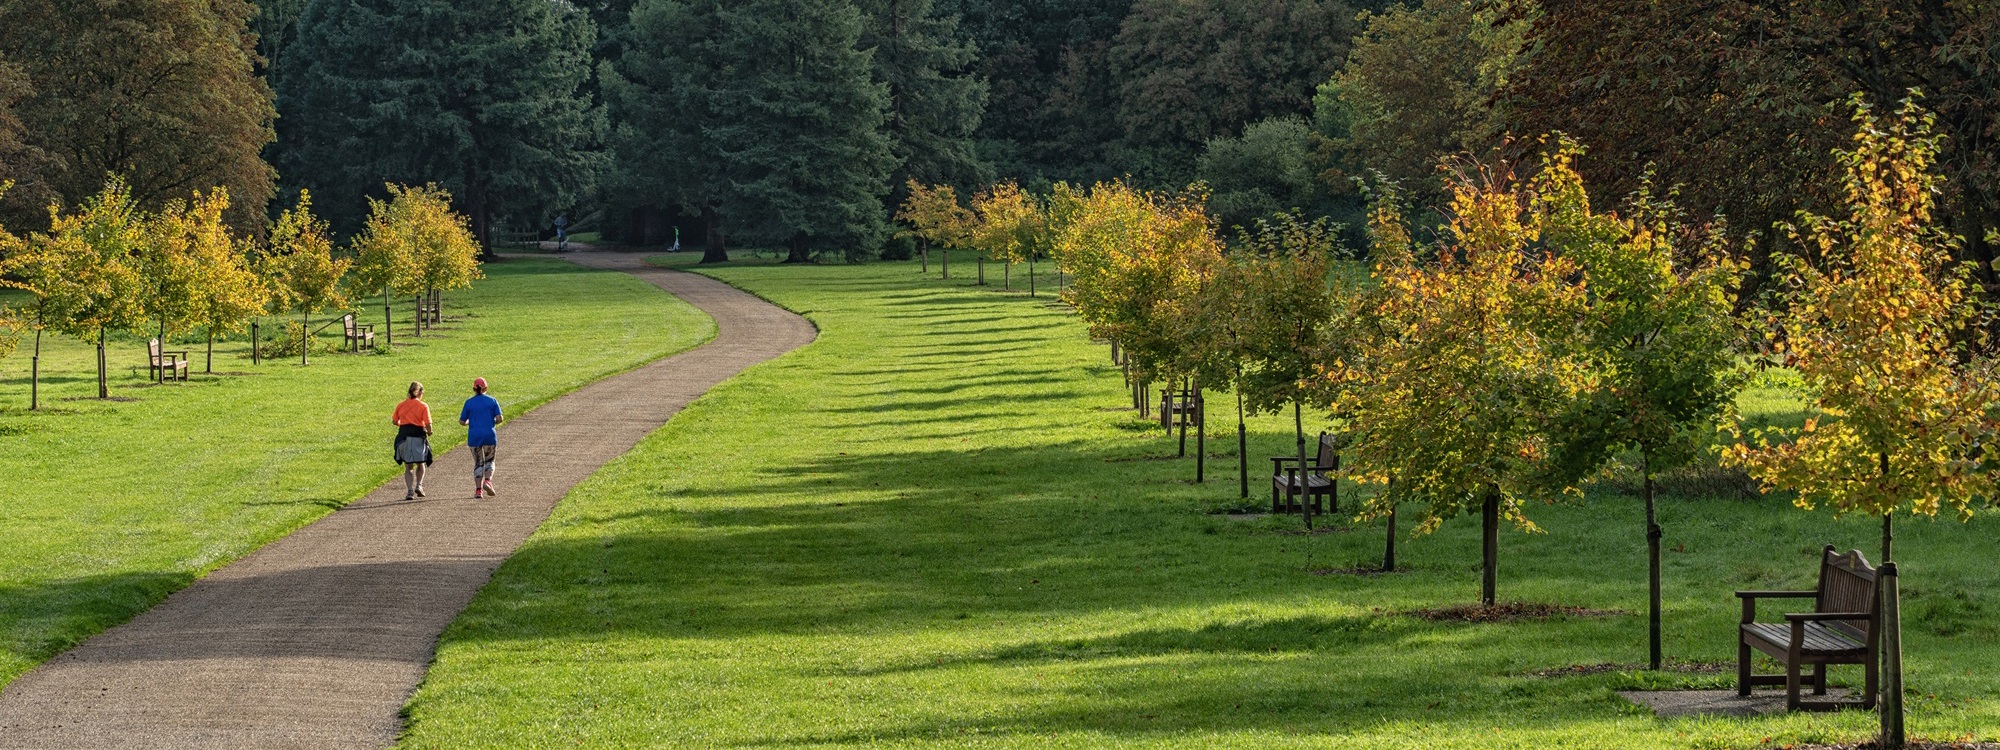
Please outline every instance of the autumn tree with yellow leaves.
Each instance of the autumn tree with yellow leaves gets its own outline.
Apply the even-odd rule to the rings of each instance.
[[[970,209],[960,204],[955,189],[948,185],[926,186],[913,180],[908,183],[908,196],[893,218],[911,228],[911,232],[921,240],[920,248],[926,273],[928,261],[928,250],[933,244],[941,248],[941,279],[949,280],[949,250],[968,246],[979,219]]]
[[[327,223],[312,215],[310,194],[302,190],[297,205],[283,212],[270,228],[268,248],[260,269],[272,283],[271,307],[275,310],[301,313],[300,326],[293,335],[299,343],[301,364],[308,365],[313,333],[309,323],[312,314],[326,309],[345,307],[347,300],[341,288],[341,280],[351,265],[351,260],[334,258]]]
[[[1988,451],[1997,430],[1992,413],[2000,398],[1992,360],[1972,350],[1982,340],[1970,266],[1954,261],[1957,239],[1936,225],[1933,210],[1940,179],[1935,173],[1939,143],[1932,116],[1911,100],[1886,121],[1856,97],[1854,148],[1836,153],[1844,169],[1845,218],[1804,213],[1789,232],[1808,254],[1783,259],[1784,303],[1776,339],[1786,364],[1799,371],[1813,416],[1798,430],[1766,429],[1727,454],[1728,462],[1746,468],[1765,488],[1792,490],[1799,508],[1831,507],[1835,513],[1880,516],[1884,582],[1893,580],[1893,520],[1899,511],[1930,517],[1949,507],[1962,521],[1995,495],[1996,477]],[[1894,585],[1884,585],[1883,745],[1902,746],[1900,649]]]
[[[96,346],[98,398],[109,398],[105,341],[109,332],[130,329],[143,320],[145,284],[134,259],[142,253],[148,242],[144,218],[134,204],[124,182],[113,177],[102,190],[69,213],[53,205],[49,208],[50,228],[16,241],[0,263],[0,277],[35,297],[37,366],[39,358],[41,328],[45,326],[63,334],[75,336]],[[31,408],[38,408],[38,366],[31,385]]]
[[[1530,253],[1545,220],[1508,165],[1460,168],[1451,186],[1450,220],[1434,261],[1419,263],[1397,216],[1379,216],[1374,252],[1378,289],[1360,312],[1375,327],[1359,378],[1333,367],[1327,378],[1349,381],[1339,403],[1355,437],[1355,480],[1381,486],[1367,508],[1370,514],[1385,514],[1398,502],[1417,502],[1426,509],[1418,532],[1433,531],[1446,520],[1477,509],[1483,522],[1482,605],[1491,606],[1497,601],[1498,524],[1507,519],[1523,530],[1536,529],[1526,514],[1526,502],[1564,488],[1545,485],[1548,442],[1541,424],[1569,396],[1577,363],[1561,355],[1556,335],[1579,314],[1582,295],[1572,283],[1575,263],[1559,256]]]
[[[370,199],[371,213],[362,233],[352,241],[356,257],[354,286],[359,289],[380,290],[383,296],[384,324],[387,341],[393,346],[391,294],[427,296],[431,290],[463,288],[482,276],[477,261],[479,250],[464,217],[450,209],[450,194],[434,185],[411,187],[388,185],[389,201]],[[419,336],[423,319],[420,315],[417,322]]]

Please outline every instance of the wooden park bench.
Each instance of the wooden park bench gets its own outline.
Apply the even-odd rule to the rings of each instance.
[[[170,379],[184,381],[188,380],[189,362],[189,353],[185,351],[163,351],[161,339],[153,338],[148,343],[149,374],[158,382]]]
[[[1748,697],[1753,685],[1786,685],[1788,710],[1824,711],[1845,708],[1873,709],[1878,686],[1880,608],[1877,599],[1877,572],[1857,550],[1839,555],[1831,544],[1823,549],[1817,590],[1807,591],[1735,591],[1743,605],[1739,635],[1738,694]],[[1865,666],[1865,687],[1859,700],[1801,700],[1801,668],[1812,665],[1813,695],[1826,695],[1826,667],[1838,664],[1857,664]],[[1756,601],[1768,598],[1812,598],[1815,604],[1810,612],[1785,614],[1785,623],[1756,623]],[[1786,665],[1784,675],[1752,675],[1752,648]]]
[[[433,289],[426,294],[416,296],[414,300],[416,321],[426,327],[433,326],[441,323],[441,291]]]
[[[1161,391],[1159,422],[1164,431],[1171,437],[1175,428],[1179,427],[1179,456],[1186,456],[1188,431],[1191,426],[1197,430],[1198,441],[1204,437],[1201,432],[1205,427],[1204,404],[1200,390],[1191,387],[1178,389],[1169,387]]]
[[[343,347],[357,353],[361,352],[363,346],[373,349],[375,336],[372,324],[362,324],[357,322],[355,314],[350,312],[344,315],[341,320],[344,333],[344,342]]]
[[[1338,485],[1334,473],[1339,471],[1339,446],[1331,433],[1319,433],[1317,454],[1313,462],[1303,467],[1297,467],[1298,456],[1275,456],[1271,458],[1273,465],[1272,488],[1272,513],[1288,513],[1303,512],[1304,504],[1310,501],[1314,515],[1322,512],[1319,497],[1328,497],[1330,512],[1338,512]]]

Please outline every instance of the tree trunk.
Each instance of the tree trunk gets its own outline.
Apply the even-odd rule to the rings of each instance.
[[[385,284],[384,291],[384,313],[385,317],[384,332],[385,345],[393,354],[393,317],[389,287]]]
[[[420,293],[413,298],[414,319],[413,326],[414,337],[421,338],[427,316],[425,311],[426,303],[424,296]]]
[[[311,332],[309,326],[309,311],[302,311],[302,321],[301,362],[302,366],[309,365],[308,358],[310,346]]]
[[[1396,565],[1396,549],[1397,523],[1396,506],[1392,499],[1387,519],[1387,530],[1384,555],[1381,568],[1382,572],[1394,572]]]
[[[107,367],[105,336],[105,330],[101,325],[96,344],[97,367],[99,399],[108,399],[109,395],[108,390]]]
[[[940,256],[941,276],[941,280],[950,280],[948,267],[950,247],[941,248]]]
[[[1309,484],[1306,478],[1306,450],[1302,422],[1302,403],[1298,400],[1294,400],[1295,432],[1298,463],[1298,475],[1297,473],[1300,506],[1306,530],[1311,530],[1313,526],[1313,509],[1308,490]]]
[[[1240,499],[1248,499],[1247,438],[1244,404],[1241,391],[1240,368],[1238,380],[1235,386],[1238,421],[1238,441],[1240,492]]]
[[[1483,502],[1482,513],[1483,546],[1482,605],[1488,607],[1495,606],[1497,601],[1497,565],[1499,510],[1500,496],[1497,489],[1489,488]]]
[[[158,336],[159,348],[162,354],[161,363],[164,363],[164,355],[166,343],[164,334],[165,318],[164,313],[160,318],[158,329]],[[152,369],[156,384],[163,384],[164,376],[164,368],[156,366]]]
[[[207,330],[207,339],[205,359],[205,374],[213,374],[212,368],[214,335],[212,326]]]
[[[1655,481],[1650,464],[1650,453],[1642,451],[1643,496],[1645,507],[1646,535],[1648,546],[1649,578],[1649,662],[1651,670],[1661,670],[1663,661],[1662,634],[1663,613],[1662,608],[1661,550],[1663,531],[1656,519]]]
[[[491,234],[491,223],[492,219],[488,196],[472,166],[468,165],[465,170],[465,187],[464,196],[468,211],[469,227],[480,249],[479,257],[483,261],[498,260],[492,249]]]
[[[1030,294],[1031,298],[1036,296],[1035,274],[1034,259],[1031,255],[1028,261],[1028,279],[1030,290]]]
[[[1200,390],[1196,389],[1193,393],[1194,403],[1194,416],[1196,420],[1197,450],[1196,483],[1201,485],[1205,480],[1205,465],[1206,461],[1205,444],[1205,405]]]
[[[1003,290],[1011,292],[1011,262],[1005,262],[1003,265]]]
[[[729,259],[725,245],[722,217],[715,206],[705,206],[700,213],[705,229],[705,248],[701,263],[706,264],[728,262]]]
[[[982,254],[976,257],[976,266],[977,270],[976,279],[976,285],[982,286],[986,285],[984,274],[984,256]]]
[[[790,241],[789,254],[783,262],[787,264],[802,264],[811,262],[809,238],[802,232],[794,234]]]
[[[929,241],[926,239],[918,239],[921,268],[919,273],[927,275],[928,271],[928,255]]]
[[[40,316],[38,314],[35,343],[31,363],[31,412],[39,409],[39,360],[43,333]]]

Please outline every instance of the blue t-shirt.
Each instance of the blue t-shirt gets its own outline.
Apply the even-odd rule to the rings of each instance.
[[[468,424],[468,446],[497,445],[497,436],[495,430],[495,423],[502,415],[501,407],[495,399],[485,394],[478,394],[464,401],[459,419]]]

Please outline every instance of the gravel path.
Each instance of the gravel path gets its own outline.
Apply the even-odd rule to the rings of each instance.
[[[811,342],[817,333],[807,320],[712,279],[643,266],[638,255],[583,253],[567,257],[583,265],[632,273],[693,304],[717,320],[717,337],[702,346],[581,388],[502,426],[496,486],[503,492],[496,500],[470,498],[470,460],[463,446],[437,458],[427,500],[404,502],[401,475],[362,499],[206,577],[123,625],[108,630],[15,681],[0,693],[0,748],[379,748],[394,744],[402,724],[398,714],[432,661],[437,638],[509,555],[530,535],[571,487],[631,447],[704,391],[749,367]],[[458,429],[438,405],[439,430]]]

